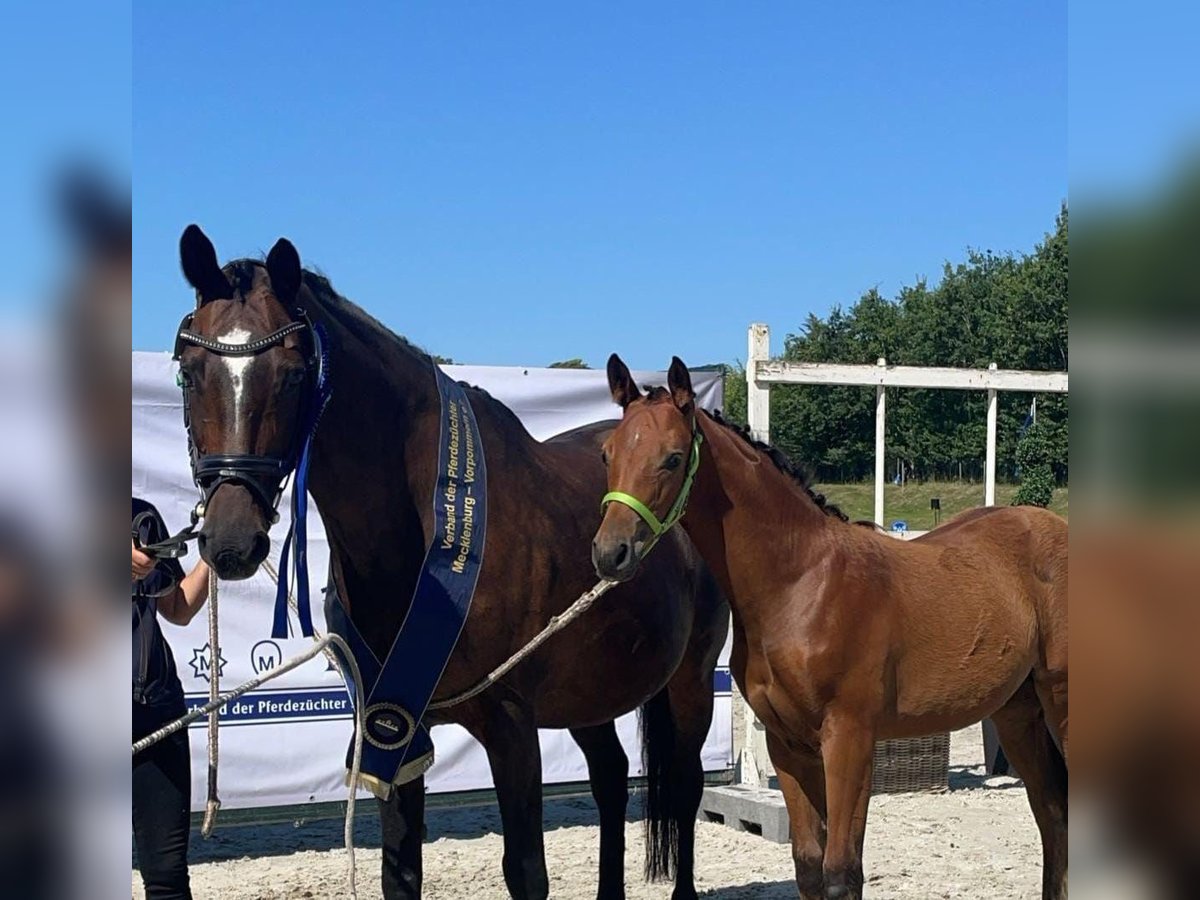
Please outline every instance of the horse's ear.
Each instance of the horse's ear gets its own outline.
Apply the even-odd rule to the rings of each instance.
[[[681,412],[688,414],[692,412],[695,397],[690,378],[690,374],[686,365],[675,355],[668,371],[668,386],[675,404]]]
[[[269,252],[266,264],[273,292],[280,301],[289,307],[294,305],[300,290],[302,277],[301,262],[297,251],[290,241],[285,238],[280,238]]]
[[[220,298],[228,298],[233,296],[232,286],[220,267],[214,246],[209,239],[197,225],[191,223],[184,231],[180,240],[180,257],[182,269],[186,279],[198,293],[201,303]]]
[[[640,392],[628,368],[617,354],[613,353],[610,357],[607,364],[607,373],[609,386],[614,401],[624,409],[632,402],[640,397]]]

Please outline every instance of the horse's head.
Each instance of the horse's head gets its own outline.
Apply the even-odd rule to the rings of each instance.
[[[198,535],[200,553],[222,579],[243,579],[252,575],[269,551],[268,529],[275,519],[281,484],[295,466],[314,399],[317,364],[316,336],[301,305],[302,271],[298,253],[289,241],[280,238],[264,263],[243,259],[221,268],[212,243],[195,224],[185,229],[180,242],[181,269],[197,294],[197,308],[182,321],[176,343],[194,476],[203,494],[203,526]]]
[[[603,519],[593,541],[592,558],[598,576],[620,582],[633,577],[642,558],[655,541],[681,517],[699,459],[700,445],[695,419],[695,398],[687,367],[675,356],[668,372],[669,389],[650,388],[645,396],[639,391],[626,365],[614,353],[608,361],[607,372],[613,399],[624,409],[623,419],[604,444],[603,453],[608,472],[608,488]]]

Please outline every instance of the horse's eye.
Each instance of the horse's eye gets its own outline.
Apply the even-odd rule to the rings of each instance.
[[[284,376],[284,383],[289,387],[296,387],[304,382],[306,375],[306,370],[302,367],[294,367],[288,369]]]
[[[667,457],[663,464],[663,468],[670,471],[678,468],[682,462],[683,457],[682,454],[677,452]]]
[[[607,467],[609,462],[608,455],[606,451],[602,449],[601,452],[601,459],[603,464]]]

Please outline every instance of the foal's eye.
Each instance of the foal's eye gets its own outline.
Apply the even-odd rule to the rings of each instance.
[[[683,457],[681,453],[673,453],[664,461],[663,468],[670,471],[678,468],[682,462]]]

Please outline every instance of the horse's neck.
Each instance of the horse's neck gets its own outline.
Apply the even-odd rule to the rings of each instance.
[[[310,489],[326,526],[336,573],[340,573],[361,607],[367,596],[386,590],[391,603],[403,610],[412,591],[426,545],[419,508],[429,506],[436,463],[435,445],[440,404],[430,362],[406,347],[370,346],[356,330],[349,329],[326,309],[313,315],[328,331],[330,343],[330,398],[314,439]],[[412,452],[412,448],[424,446],[425,453]]]
[[[385,335],[346,326],[327,308],[313,315],[326,328],[331,338],[330,400],[315,437],[310,488],[326,526],[335,572],[357,623],[363,620],[374,633],[393,634],[406,612],[434,526],[432,494],[436,482],[441,403],[431,360]],[[535,466],[542,481],[541,446],[521,429],[513,428],[498,404],[475,397],[472,404],[487,454],[491,482],[509,484],[539,483],[521,470]]]
[[[750,626],[762,623],[762,618],[806,571],[813,570],[830,551],[833,523],[808,496],[797,496],[798,490],[790,476],[780,471],[770,460],[725,427],[701,415],[700,421],[705,440],[694,490],[683,524],[723,589],[738,620]]]

